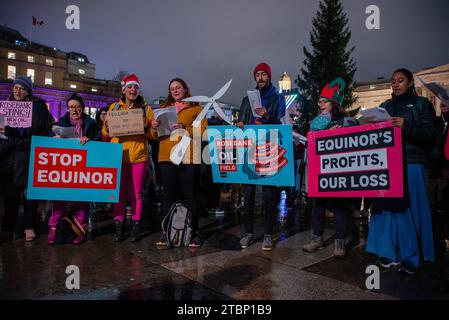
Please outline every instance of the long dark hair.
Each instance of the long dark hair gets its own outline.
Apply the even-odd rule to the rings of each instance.
[[[415,86],[413,73],[409,70],[405,68],[399,68],[393,72],[392,77],[393,79],[394,74],[398,73],[402,73],[409,81],[413,82],[411,89],[414,94],[414,95],[418,95],[417,94]]]
[[[185,98],[190,97],[191,97],[190,89],[184,80],[180,78],[172,78],[174,79],[170,80],[168,87],[168,93],[167,98],[161,105],[161,107],[165,107],[174,105],[175,101],[170,91],[170,87],[173,82],[179,82],[183,87],[186,92]]]

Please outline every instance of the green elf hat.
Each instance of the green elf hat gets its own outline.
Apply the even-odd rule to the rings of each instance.
[[[336,103],[339,105],[341,105],[343,101],[344,97],[344,90],[346,86],[345,81],[340,77],[338,77],[330,83],[325,86],[322,91],[320,95],[320,98],[324,98],[325,99]]]

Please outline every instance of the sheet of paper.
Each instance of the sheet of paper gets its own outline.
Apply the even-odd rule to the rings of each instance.
[[[359,111],[365,119],[369,122],[378,122],[387,121],[391,120],[391,117],[385,109],[380,107],[374,107],[376,108],[372,108]]]
[[[157,130],[158,136],[163,136],[170,135],[172,131],[172,126],[178,122],[176,110],[176,107],[169,107],[167,108],[163,108],[155,110],[154,111],[155,119],[161,122]]]
[[[76,131],[76,127],[69,127],[53,126],[52,129],[54,133],[62,138],[78,138],[78,135]]]
[[[247,95],[249,100],[252,111],[254,117],[258,118],[262,118],[262,116],[258,115],[255,111],[256,108],[258,107],[262,107],[260,94],[259,90],[255,90],[251,91],[247,91]]]

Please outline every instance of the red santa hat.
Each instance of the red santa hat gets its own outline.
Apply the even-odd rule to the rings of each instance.
[[[134,74],[132,74],[124,77],[121,83],[122,87],[122,90],[124,90],[127,86],[135,84],[140,87],[139,81],[138,77]]]

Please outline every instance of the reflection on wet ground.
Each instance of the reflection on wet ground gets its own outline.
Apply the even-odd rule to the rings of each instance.
[[[298,201],[287,208],[284,193],[279,210],[274,234],[275,246],[273,252],[262,252],[261,247],[263,232],[263,212],[255,216],[255,227],[256,243],[244,250],[221,250],[211,246],[207,241],[199,249],[179,248],[175,249],[157,248],[154,243],[159,239],[160,207],[153,207],[144,221],[143,240],[136,243],[112,243],[112,215],[98,214],[92,240],[80,245],[65,245],[47,246],[45,233],[33,242],[25,242],[23,238],[12,241],[6,238],[0,245],[0,299],[66,299],[179,300],[271,299],[449,299],[449,272],[447,256],[443,256],[436,264],[426,266],[415,276],[405,276],[394,270],[381,271],[381,286],[380,290],[368,291],[365,286],[365,267],[375,262],[375,258],[363,252],[363,247],[367,232],[367,217],[352,218],[348,233],[350,251],[345,259],[336,260],[332,258],[333,238],[332,216],[327,218],[325,234],[326,248],[315,253],[305,253],[300,249],[310,238],[311,203]],[[224,214],[204,214],[199,222],[202,238],[207,239],[215,233],[223,231],[240,237],[243,233],[243,221],[241,211],[231,209],[231,200],[224,195],[222,204],[226,209]],[[80,290],[70,290],[66,288],[67,275],[66,268],[70,265],[78,266],[80,274]]]

